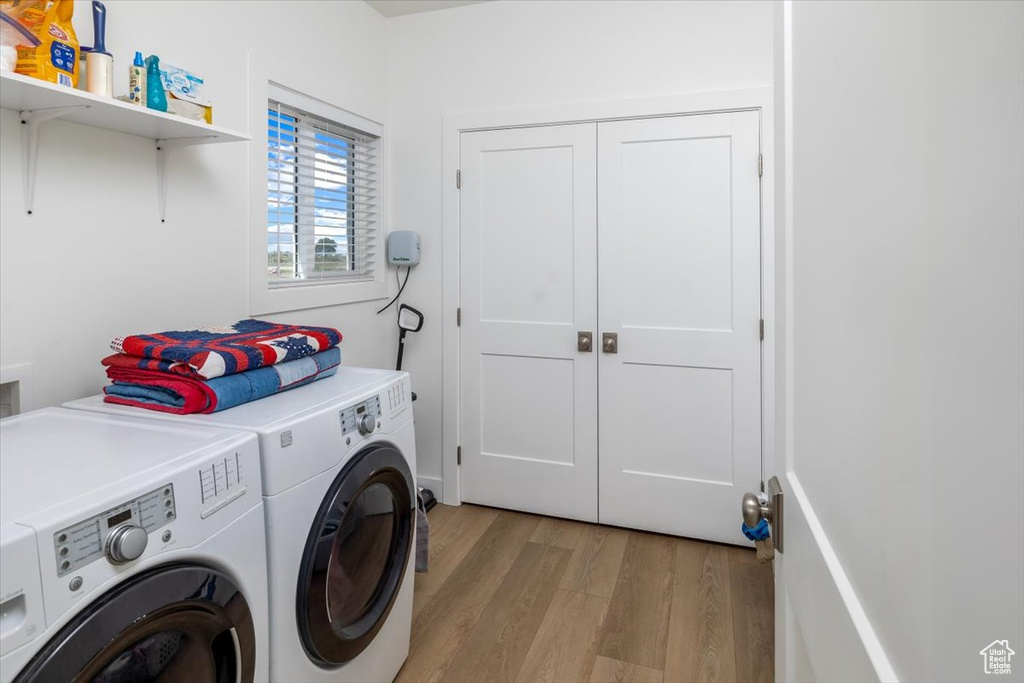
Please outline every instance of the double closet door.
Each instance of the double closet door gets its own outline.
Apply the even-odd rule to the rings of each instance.
[[[470,132],[461,134],[461,488],[463,501],[550,515],[738,544],[739,502],[745,490],[758,490],[761,476],[760,206],[758,113],[750,111]]]

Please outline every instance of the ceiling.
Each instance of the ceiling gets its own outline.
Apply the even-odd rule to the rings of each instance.
[[[446,9],[485,2],[489,0],[365,0],[368,4],[385,17],[391,17]]]

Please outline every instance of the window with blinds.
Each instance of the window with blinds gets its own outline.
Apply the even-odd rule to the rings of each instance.
[[[270,287],[316,283],[372,280],[375,276],[379,205],[379,137],[270,99],[268,103],[267,153],[267,266]]]

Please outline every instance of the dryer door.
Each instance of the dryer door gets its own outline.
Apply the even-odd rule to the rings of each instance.
[[[252,683],[255,669],[255,640],[253,620],[246,600],[232,580],[218,571],[201,566],[176,564],[163,566],[135,576],[98,599],[60,631],[15,679],[15,683],[66,681],[97,683],[137,683],[155,681],[188,681],[192,683]]]
[[[386,620],[398,595],[412,550],[415,516],[415,484],[405,458],[393,445],[376,443],[366,447],[349,460],[331,486],[310,531],[301,565],[297,590],[297,620],[300,635],[308,656],[322,666],[336,666],[353,659],[369,645]]]

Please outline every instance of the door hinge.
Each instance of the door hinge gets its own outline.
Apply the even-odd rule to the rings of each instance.
[[[461,327],[461,307],[457,307],[457,326]]]
[[[457,465],[461,466],[462,462],[462,450],[461,446],[457,446]]]
[[[758,158],[758,176],[762,178],[763,172],[763,155],[759,153]]]
[[[759,336],[761,341],[765,340],[764,339],[765,333],[765,323],[764,319],[760,319],[759,324]]]
[[[461,189],[461,170],[457,170],[456,175],[456,185],[457,189]]]

